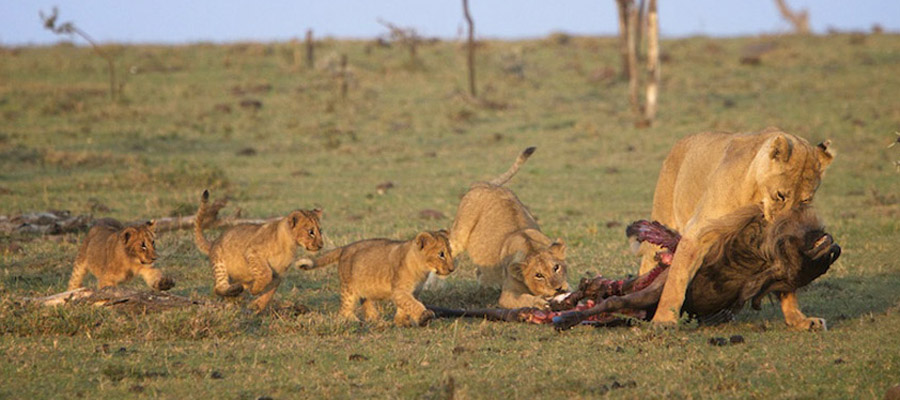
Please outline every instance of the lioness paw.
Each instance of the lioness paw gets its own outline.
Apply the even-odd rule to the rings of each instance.
[[[418,325],[421,326],[426,326],[431,320],[435,318],[435,313],[431,310],[425,310],[420,316],[418,321]]]
[[[809,330],[814,331],[827,331],[827,327],[826,320],[822,318],[810,318],[810,321]]]

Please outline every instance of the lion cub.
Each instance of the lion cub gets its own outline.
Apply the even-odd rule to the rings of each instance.
[[[157,257],[155,246],[155,221],[151,220],[143,224],[125,227],[121,222],[110,218],[98,220],[88,233],[78,253],[68,285],[68,290],[81,288],[85,274],[89,271],[96,277],[100,288],[114,286],[129,280],[135,275],[140,275],[151,288],[164,291],[172,288],[175,284],[174,280],[163,275],[161,271],[153,267],[153,263]]]
[[[501,287],[500,306],[504,308],[536,307],[546,308],[550,297],[568,291],[566,257],[566,246],[562,240],[551,241],[540,229],[532,215],[512,191],[502,186],[513,177],[520,167],[534,151],[535,147],[530,147],[522,152],[508,171],[491,181],[473,184],[461,200],[449,237],[453,254],[459,255],[465,250],[476,265],[479,283],[483,285]]]
[[[341,302],[340,315],[345,318],[357,320],[356,309],[361,299],[366,321],[372,321],[380,319],[379,312],[373,301],[391,299],[397,308],[394,321],[398,326],[424,325],[435,315],[414,297],[414,292],[421,286],[430,271],[442,276],[450,274],[454,269],[453,261],[448,238],[445,230],[435,232],[421,232],[414,239],[407,241],[398,241],[386,239],[371,239],[359,241],[330,251],[315,259],[312,265],[300,265],[304,269],[312,269],[322,267],[337,262],[341,286]]]
[[[308,251],[318,251],[323,245],[320,226],[321,210],[295,210],[287,216],[276,221],[260,224],[242,224],[226,230],[218,239],[211,243],[203,236],[201,218],[205,215],[208,205],[209,193],[206,189],[202,195],[195,226],[195,243],[201,252],[208,255],[212,263],[215,282],[214,290],[217,295],[224,297],[234,297],[239,295],[245,290],[258,297],[249,306],[258,312],[265,309],[281,281],[281,277],[294,259],[297,247],[301,245]]]

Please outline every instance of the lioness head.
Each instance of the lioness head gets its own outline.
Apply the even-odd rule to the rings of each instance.
[[[528,287],[532,294],[543,297],[551,297],[569,290],[567,279],[567,268],[565,260],[566,246],[560,238],[545,249],[533,251],[528,254],[518,253],[511,266],[510,271],[514,278],[520,280]]]
[[[804,140],[795,136],[784,134],[779,134],[769,139],[756,157],[756,179],[762,200],[763,212],[767,221],[771,222],[802,204],[810,204],[821,181],[822,175],[833,159],[833,155],[828,148],[830,141],[826,141],[814,147]]]
[[[125,251],[128,257],[142,264],[148,265],[153,263],[157,257],[155,246],[155,220],[150,220],[144,224],[128,227],[122,230],[119,234],[120,238],[123,242]]]
[[[319,251],[324,245],[320,225],[320,220],[323,214],[322,209],[314,209],[312,210],[294,210],[287,218],[288,224],[291,230],[295,242],[309,251]]]
[[[431,232],[422,232],[418,234],[414,240],[414,245],[426,265],[428,270],[433,271],[438,275],[445,276],[454,271],[454,264],[449,243],[448,235],[446,230]]]

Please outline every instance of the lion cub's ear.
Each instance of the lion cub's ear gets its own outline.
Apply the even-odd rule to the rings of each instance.
[[[769,154],[771,159],[782,162],[787,162],[791,156],[793,144],[783,135],[779,135],[770,140],[769,149]]]
[[[511,259],[507,267],[507,272],[514,278],[519,281],[524,281],[524,274],[523,269],[525,265],[524,261],[525,259],[525,254],[520,251],[514,254]]]
[[[303,215],[301,211],[297,210],[290,213],[288,216],[290,227],[292,228],[296,227],[300,220]]]
[[[416,244],[419,248],[419,250],[423,250],[428,243],[429,241],[433,240],[433,238],[430,233],[426,232],[419,232],[421,233],[417,234],[416,238],[414,239]]]
[[[314,215],[315,215],[317,219],[321,219],[323,217],[324,213],[324,211],[323,210],[319,208],[316,208],[311,211]]]
[[[137,229],[133,227],[127,227],[121,233],[123,240],[124,243],[129,243],[129,242],[137,233]]]
[[[830,165],[833,160],[835,153],[829,149],[831,144],[831,140],[826,140],[818,144],[816,150],[818,159],[820,163],[821,169],[824,170]]]
[[[146,226],[151,232],[155,231],[156,223],[155,219],[151,219],[146,222]]]
[[[551,254],[555,257],[559,259],[565,259],[567,247],[563,240],[558,237],[555,242],[549,246],[549,250]]]

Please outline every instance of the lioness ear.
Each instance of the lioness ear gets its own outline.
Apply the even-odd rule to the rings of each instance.
[[[562,260],[565,259],[567,247],[562,239],[557,238],[555,242],[550,245],[549,249],[552,255],[557,258]]]
[[[835,154],[829,148],[831,144],[831,140],[827,140],[818,144],[816,149],[819,162],[820,162],[821,168],[823,170],[827,168],[833,160]]]
[[[416,236],[415,241],[421,251],[422,251],[427,244],[432,238],[431,235],[427,232],[421,232]]]
[[[784,162],[788,161],[791,155],[792,149],[792,143],[783,135],[779,135],[773,139],[772,139],[769,150],[770,158],[779,161]]]

